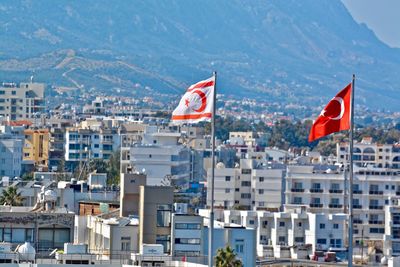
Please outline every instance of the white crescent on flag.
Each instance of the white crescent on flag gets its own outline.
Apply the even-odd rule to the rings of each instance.
[[[180,123],[196,123],[202,121],[211,121],[212,115],[215,83],[215,77],[210,78],[199,82],[190,86],[185,93],[181,99],[178,105],[175,109],[172,114],[172,122],[179,124]]]

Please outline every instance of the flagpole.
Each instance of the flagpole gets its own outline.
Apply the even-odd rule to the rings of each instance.
[[[355,76],[353,73],[352,82],[351,94],[350,117],[350,130],[349,134],[350,144],[349,152],[350,156],[349,177],[349,207],[348,226],[349,224],[348,231],[348,267],[353,267],[353,156],[354,124],[354,94]]]
[[[208,257],[208,266],[211,267],[213,266],[213,247],[214,225],[214,190],[215,162],[215,125],[216,103],[216,92],[217,88],[216,85],[217,75],[216,71],[213,72],[214,82],[213,104],[212,113],[211,127],[212,149],[212,157],[211,180],[209,185],[207,186],[210,186],[211,197],[209,225],[209,232]]]

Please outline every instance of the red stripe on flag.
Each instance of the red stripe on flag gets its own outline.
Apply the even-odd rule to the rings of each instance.
[[[198,88],[202,88],[209,87],[214,85],[214,81],[207,81],[205,82],[200,82],[196,84],[195,84],[188,88],[187,92],[189,92],[193,90]]]
[[[194,119],[207,118],[211,118],[212,116],[212,114],[210,113],[203,113],[201,114],[194,114],[178,115],[174,115],[172,116],[172,120],[189,120]]]

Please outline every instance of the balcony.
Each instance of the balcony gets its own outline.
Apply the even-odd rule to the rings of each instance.
[[[342,194],[343,192],[343,190],[339,189],[330,189],[329,192],[330,193]]]
[[[383,206],[374,205],[370,205],[369,208],[369,209],[376,210],[382,210],[383,208]]]
[[[383,195],[383,191],[379,191],[371,190],[369,192],[370,195]]]
[[[315,188],[311,188],[310,191],[310,193],[323,193],[323,189]]]
[[[343,208],[343,205],[341,204],[329,204],[329,208]]]
[[[300,188],[293,188],[292,187],[291,192],[304,192],[304,189]]]
[[[364,222],[360,219],[353,219],[353,223],[356,224],[361,224]]]
[[[369,220],[369,222],[368,220],[369,224],[384,224],[384,222],[383,221],[375,220]]]
[[[357,204],[353,204],[353,209],[362,209],[362,205]]]
[[[353,194],[361,194],[364,192],[361,190],[353,190]]]
[[[323,206],[323,204],[319,203],[310,203],[309,207],[310,205],[310,208],[322,208]]]

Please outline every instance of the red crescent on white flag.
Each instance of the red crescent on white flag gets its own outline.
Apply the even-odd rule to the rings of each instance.
[[[193,111],[198,112],[202,112],[206,109],[207,103],[207,98],[205,94],[205,93],[200,90],[196,90],[191,94],[198,94],[201,99],[201,106],[197,109],[193,109]]]

